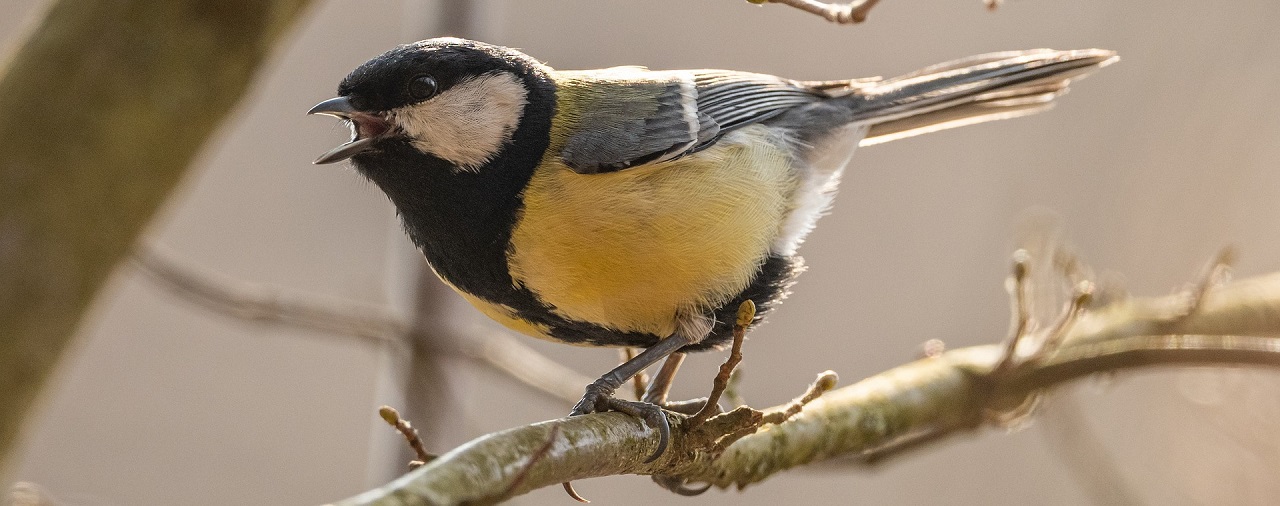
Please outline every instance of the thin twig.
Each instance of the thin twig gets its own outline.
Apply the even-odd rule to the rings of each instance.
[[[1073,296],[1052,327],[1042,333],[1037,348],[1028,355],[1018,357],[1017,348],[1019,341],[1026,341],[1037,325],[1031,314],[1032,310],[1027,294],[1029,290],[1031,258],[1028,250],[1020,249],[1014,253],[1013,273],[1010,279],[1014,319],[1003,357],[985,380],[996,386],[1016,367],[1025,367],[1041,360],[1054,352],[1088,305],[1094,292],[1094,286],[1091,281],[1083,280],[1075,284]],[[1002,404],[993,396],[982,400],[987,407],[984,416],[985,420],[998,427],[1013,428],[1029,419],[1043,400],[1039,392],[1024,397],[1012,399],[1014,404]],[[1063,269],[1066,276],[1071,277],[1070,268],[1079,269],[1079,261],[1073,261],[1074,266]],[[1061,258],[1055,254],[1053,259],[1056,264]],[[994,392],[994,388],[987,391],[988,396]]]
[[[838,383],[838,375],[833,371],[828,370],[820,373],[815,381],[807,388],[805,393],[795,399],[781,409],[768,412],[762,418],[762,423],[775,424],[780,424],[790,419],[802,411],[804,407],[834,388]]]
[[[697,427],[719,412],[719,400],[728,386],[732,373],[742,359],[742,348],[745,338],[745,334],[748,327],[754,319],[756,312],[756,307],[753,301],[747,299],[739,306],[733,330],[733,340],[730,353],[726,360],[721,366],[713,382],[713,387],[702,408],[690,418],[688,427],[693,428]]]
[[[1017,350],[1018,346],[1029,331],[1031,309],[1027,297],[1027,281],[1030,265],[1030,255],[1026,249],[1018,249],[1012,256],[1012,264],[1011,273],[1006,282],[1006,287],[1010,293],[1011,315],[1011,321],[1008,334],[1005,341],[1005,355],[996,367],[997,371],[1007,369],[1013,365],[1017,358]]]
[[[156,244],[145,244],[136,248],[132,256],[133,264],[150,279],[177,296],[201,307],[237,319],[293,326],[337,336],[354,336],[380,344],[402,347],[418,330],[390,311],[358,301],[334,298],[267,285],[236,280],[180,260]],[[480,331],[431,341],[450,345],[438,351],[466,357],[503,373],[534,389],[571,404],[581,398],[583,385],[590,383],[590,379],[548,358],[515,339],[497,332]]]
[[[440,340],[449,342],[457,348],[441,350],[461,354],[507,375],[526,385],[563,402],[568,405],[572,405],[582,398],[584,386],[590,384],[593,380],[535,350],[520,340],[499,331],[483,331],[455,336]]]
[[[633,377],[632,386],[633,384],[634,399],[638,401],[643,400],[644,395],[648,387],[649,379],[647,372],[642,371]],[[621,361],[620,363],[624,363],[633,359],[637,354],[636,349],[631,347],[624,347],[619,350]]]
[[[1234,264],[1237,256],[1234,247],[1228,246],[1218,251],[1206,264],[1194,283],[1187,291],[1188,302],[1184,314],[1194,313],[1203,303],[1210,291],[1229,278],[1232,265]]]
[[[1065,337],[1068,332],[1092,299],[1095,288],[1090,281],[1080,281],[1075,288],[1074,296],[1069,303],[1067,308],[1060,317],[1058,321],[1046,334],[1036,354],[1039,358],[1054,351]]]
[[[379,410],[379,414],[382,419],[397,430],[405,439],[418,458],[417,460],[410,461],[408,466],[411,470],[426,464],[436,459],[438,456],[431,453],[426,450],[420,438],[417,430],[413,428],[410,422],[401,418],[399,412],[392,407],[383,405]]]
[[[174,294],[208,309],[239,319],[254,321],[278,323],[319,331],[330,335],[353,336],[369,340],[379,345],[396,343],[410,331],[405,320],[382,308],[355,301],[324,297],[316,294],[304,294],[269,285],[238,281],[177,259],[155,244],[144,244],[136,247],[131,257],[134,265],[151,279]]]
[[[828,21],[839,24],[854,24],[864,22],[871,9],[877,4],[879,0],[858,0],[847,3],[831,3],[814,0],[748,0],[749,2],[758,4],[769,3],[776,3],[789,6],[822,17]]]

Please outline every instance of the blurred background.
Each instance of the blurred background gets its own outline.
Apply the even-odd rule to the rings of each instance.
[[[779,5],[753,6],[741,0],[484,0],[462,1],[317,1],[277,51],[229,121],[209,143],[143,241],[190,265],[232,279],[378,306],[407,318],[420,305],[430,317],[429,339],[502,331],[438,285],[418,283],[422,266],[383,195],[348,168],[310,165],[311,160],[349,135],[337,121],[303,115],[358,64],[401,42],[457,34],[518,48],[561,69],[637,64],[657,68],[718,67],[818,80],[904,73],[940,61],[998,49],[1102,47],[1119,51],[1124,61],[1079,84],[1048,114],[949,131],[862,149],[854,159],[834,208],[801,250],[809,267],[789,299],[747,343],[741,392],[756,407],[786,402],[824,369],[836,370],[844,385],[916,358],[924,340],[941,339],[951,347],[997,342],[1009,320],[1003,282],[1010,252],[1045,222],[1056,222],[1085,261],[1135,294],[1164,294],[1183,285],[1224,244],[1239,247],[1238,277],[1280,270],[1280,103],[1279,2],[1259,0],[1214,4],[1149,0],[1015,0],[991,14],[976,0],[920,2],[884,0],[863,25],[839,26]],[[562,416],[571,406],[457,354],[406,353],[409,345],[228,317],[181,299],[127,263],[98,300],[28,425],[14,478],[39,483],[63,505],[314,504],[344,498],[387,481],[404,470],[403,441],[375,416],[377,405],[405,406],[432,449],[441,452],[487,432]],[[1280,495],[1280,375],[1267,370],[1182,369],[1145,372],[1094,380],[1066,389],[1028,429],[1008,434],[988,428],[867,469],[831,464],[785,473],[741,492],[713,491],[696,499],[679,498],[636,476],[578,481],[577,490],[599,504],[1089,504],[1273,504]],[[616,363],[614,351],[560,346],[521,337],[522,342],[592,378]],[[677,398],[703,395],[723,355],[710,352],[687,362],[676,388]],[[0,36],[12,45],[40,10],[42,1],[0,0]],[[513,504],[571,504],[554,486],[516,499]]]

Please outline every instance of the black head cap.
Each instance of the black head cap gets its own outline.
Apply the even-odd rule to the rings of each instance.
[[[434,80],[436,88],[435,93],[439,93],[468,78],[496,71],[510,72],[526,82],[526,86],[535,87],[533,82],[545,82],[547,69],[543,64],[523,53],[509,48],[463,39],[447,37],[424,40],[399,46],[357,67],[339,84],[338,94],[349,98],[351,105],[357,110],[369,112],[386,111],[420,101],[411,91],[411,81],[421,76],[427,76]]]

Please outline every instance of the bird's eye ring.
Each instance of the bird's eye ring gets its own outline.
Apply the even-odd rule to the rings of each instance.
[[[425,100],[435,95],[438,90],[437,82],[431,77],[427,75],[418,75],[410,80],[408,86],[408,92],[411,97],[417,100]]]

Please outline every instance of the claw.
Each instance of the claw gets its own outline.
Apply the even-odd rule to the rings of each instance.
[[[660,406],[649,403],[622,400],[610,398],[606,402],[610,410],[621,412],[642,419],[651,429],[659,431],[660,439],[657,448],[643,463],[651,463],[660,457],[666,450],[669,444],[671,430],[668,418]]]
[[[669,421],[661,408],[655,405],[647,405],[652,408],[646,418],[646,422],[650,427],[659,431],[660,439],[658,446],[654,451],[644,462],[646,464],[654,461],[660,457],[666,450],[669,444],[670,436],[671,431]]]
[[[579,495],[574,488],[571,482],[563,482],[562,486],[564,490],[571,498],[580,503],[588,503],[592,502]]]
[[[688,487],[685,479],[673,476],[667,476],[655,475],[651,477],[655,483],[668,490],[679,495],[691,497],[700,495],[711,488],[711,483],[707,483],[703,486],[698,488]]]
[[[579,402],[573,408],[569,416],[576,416],[608,410],[607,405],[608,401],[612,400],[613,390],[604,385],[593,383],[587,386],[585,394]]]

